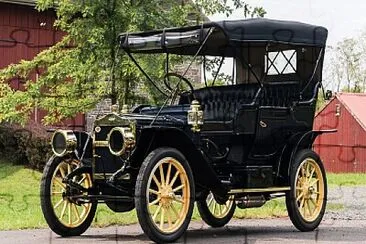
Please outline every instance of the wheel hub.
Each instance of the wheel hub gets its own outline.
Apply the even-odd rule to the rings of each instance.
[[[309,188],[308,183],[304,183],[302,189],[302,190],[306,199],[307,198],[309,197]]]
[[[160,191],[160,201],[161,205],[165,208],[169,208],[173,201],[173,200],[175,197],[172,187],[168,186],[162,186],[161,190]]]
[[[310,185],[308,182],[304,182],[301,188],[304,195],[305,199],[310,199],[313,194],[315,191],[315,190],[314,186]]]

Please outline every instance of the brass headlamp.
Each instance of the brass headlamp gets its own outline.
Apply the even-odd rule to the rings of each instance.
[[[203,125],[203,112],[199,103],[197,100],[193,100],[189,110],[187,120],[189,125],[192,125],[192,131],[195,132],[199,132],[200,130],[200,126]]]
[[[107,139],[108,141],[108,146],[110,151],[113,155],[120,156],[130,151],[134,148],[136,143],[134,134],[131,128],[127,127],[114,127],[110,132]]]
[[[56,130],[53,135],[51,141],[52,150],[55,155],[59,157],[62,157],[67,154],[72,153],[76,149],[77,143],[77,139],[73,131],[69,130]]]

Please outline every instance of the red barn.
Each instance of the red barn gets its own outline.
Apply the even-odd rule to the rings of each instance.
[[[53,26],[56,16],[55,12],[53,11],[38,12],[35,8],[35,0],[0,0],[0,69],[14,63],[18,63],[21,59],[30,60],[41,51],[57,43],[62,38],[63,33],[54,29]],[[72,119],[65,120],[60,126],[65,126],[73,128],[79,128],[84,129],[85,121],[85,115],[79,115]],[[32,115],[32,120],[39,123],[45,113],[37,109]],[[23,86],[22,81],[18,79],[12,81],[11,86],[15,89],[22,90]],[[37,79],[37,74],[36,71],[31,77],[33,80]]]
[[[328,134],[318,137],[314,144],[314,148],[320,155],[326,167],[327,171],[336,173],[347,172],[366,172],[366,94],[344,93],[339,93],[320,111],[316,114],[314,128],[315,130],[320,129],[338,129],[337,133]]]

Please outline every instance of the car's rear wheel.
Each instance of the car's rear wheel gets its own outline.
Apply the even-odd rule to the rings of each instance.
[[[301,231],[311,231],[318,227],[323,217],[325,211],[327,198],[327,185],[324,167],[318,155],[309,149],[299,151],[296,155],[294,163],[290,170],[291,190],[286,193],[286,204],[289,216],[295,227]]]
[[[79,163],[76,159],[67,158],[52,157],[46,165],[44,170],[40,188],[41,208],[46,221],[51,229],[57,234],[63,236],[76,236],[85,232],[88,228],[93,220],[97,206],[97,202],[84,203],[86,202],[79,202],[71,196],[75,195],[86,195],[87,193],[73,189],[71,190],[70,186],[63,182],[63,178],[69,174],[78,167]],[[90,173],[84,173],[73,177],[73,182],[78,184],[87,189],[92,187],[92,181]]]
[[[235,211],[236,205],[234,201],[234,196],[230,196],[226,203],[225,204],[221,204],[216,201],[213,194],[210,192],[207,196],[207,197],[202,199],[202,200],[197,201],[197,205],[200,215],[205,222],[209,225],[213,227],[221,227],[227,224],[231,219],[232,218]]]
[[[189,224],[193,210],[195,193],[193,177],[191,169],[185,157],[176,149],[164,147],[156,149],[149,154],[144,161],[140,169],[137,179],[135,191],[135,202],[138,219],[143,231],[147,234],[149,238],[158,243],[172,242],[180,238],[186,230]]]

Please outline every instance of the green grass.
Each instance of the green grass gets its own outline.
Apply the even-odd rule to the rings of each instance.
[[[0,230],[2,230],[36,228],[45,228],[47,225],[44,219],[40,206],[39,188],[41,176],[41,173],[33,170],[27,169],[22,166],[15,166],[10,164],[0,163]],[[105,226],[115,224],[129,224],[137,222],[136,215],[134,211],[126,213],[115,213],[108,208],[108,207],[101,204],[98,208],[96,216],[93,225],[96,226]]]
[[[35,228],[43,228],[47,226],[42,214],[40,206],[39,189],[41,173],[23,167],[0,162],[0,230]],[[237,209],[234,216],[239,219],[246,218],[271,218],[288,216],[283,198],[271,200],[261,208],[245,209]],[[102,204],[98,206],[97,214],[92,225],[100,227],[117,224],[122,225],[136,223],[137,220],[135,211],[124,213],[115,213]],[[328,184],[332,187],[340,185],[352,186],[355,185],[366,185],[366,175],[358,174],[328,174]],[[338,211],[345,207],[341,204],[328,203],[328,210]],[[200,218],[196,207],[193,214],[193,220],[199,220]]]
[[[327,176],[327,180],[328,184],[330,187],[347,186],[355,186],[366,185],[366,174],[354,173],[348,173],[332,174],[328,173]]]
[[[45,225],[41,211],[39,201],[39,193],[40,173],[32,170],[26,169],[22,166],[13,166],[9,164],[1,164],[0,165],[0,230],[9,229],[18,229],[29,228],[44,227]]]

